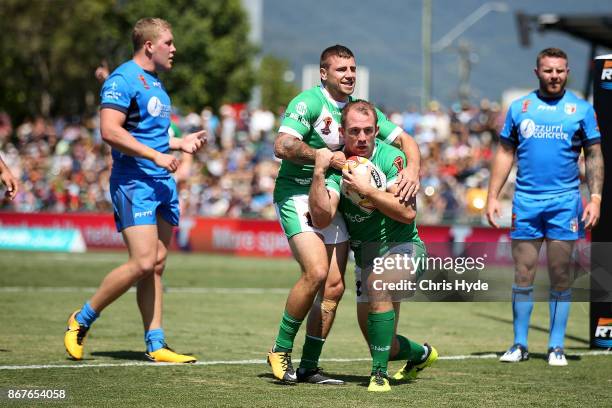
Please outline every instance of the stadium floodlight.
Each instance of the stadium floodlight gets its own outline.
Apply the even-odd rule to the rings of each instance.
[[[491,12],[505,12],[509,11],[509,6],[504,2],[488,2],[483,4],[460,22],[452,29],[432,45],[431,42],[431,0],[425,1],[423,8],[424,12],[423,22],[424,28],[423,53],[423,80],[422,93],[423,91],[422,107],[427,106],[432,94],[432,78],[431,55],[447,48],[461,35],[471,27]]]
[[[432,52],[438,52],[448,47],[462,34],[468,29],[479,21],[491,12],[506,12],[510,10],[507,4],[503,2],[487,2],[481,6],[469,15],[435,43],[431,47]]]

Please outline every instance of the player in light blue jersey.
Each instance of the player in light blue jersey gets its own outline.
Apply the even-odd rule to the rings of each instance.
[[[80,309],[70,315],[64,341],[67,352],[77,361],[83,358],[83,343],[91,325],[105,308],[124,293],[133,285],[137,284],[137,302],[143,319],[147,357],[154,362],[196,362],[194,357],[176,353],[167,346],[162,326],[162,275],[174,225],[178,225],[179,211],[176,183],[169,173],[176,171],[179,161],[168,151],[177,149],[187,153],[194,153],[203,146],[206,140],[205,131],[190,134],[180,140],[169,136],[171,101],[156,73],[172,69],[175,48],[170,23],[158,18],[146,18],[137,21],[132,33],[134,52],[133,59],[119,66],[105,81],[101,91],[101,133],[104,140],[112,147],[113,165],[110,182],[116,227],[122,234],[129,251],[129,260],[108,274],[90,300]]]
[[[498,197],[512,167],[515,154],[518,168],[512,214],[512,253],[515,264],[515,276],[513,291],[514,345],[499,359],[504,362],[516,362],[528,359],[527,337],[530,317],[533,306],[533,286],[540,248],[546,242],[550,288],[550,334],[548,348],[548,363],[553,366],[566,366],[567,362],[564,352],[564,340],[571,299],[570,260],[575,240],[584,237],[584,230],[594,227],[599,220],[604,168],[600,144],[601,137],[592,105],[565,89],[569,71],[567,55],[558,48],[548,48],[538,53],[535,73],[539,80],[539,89],[513,102],[507,114],[505,125],[500,135],[500,144],[492,165],[487,204],[487,219],[492,226],[498,227],[495,220],[501,210]],[[578,158],[584,149],[587,182],[591,199],[583,210],[579,187]]]

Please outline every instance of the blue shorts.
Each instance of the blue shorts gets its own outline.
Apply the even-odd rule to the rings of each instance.
[[[135,178],[126,179],[110,177],[110,192],[113,204],[116,227],[119,232],[128,227],[139,225],[157,225],[157,214],[173,226],[177,226],[179,222],[179,205],[177,189],[175,181],[172,177],[152,178]]]
[[[573,192],[546,199],[534,199],[516,193],[513,200],[512,221],[512,226],[510,235],[511,239],[526,240],[545,238],[559,240],[573,241],[584,237],[584,224],[581,220],[583,209],[581,196],[579,192]]]

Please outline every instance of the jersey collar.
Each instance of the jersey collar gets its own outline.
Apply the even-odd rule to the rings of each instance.
[[[319,85],[319,87],[322,93],[326,98],[329,102],[336,106],[340,109],[341,109],[349,102],[342,102],[336,101],[326,89],[323,85]]]

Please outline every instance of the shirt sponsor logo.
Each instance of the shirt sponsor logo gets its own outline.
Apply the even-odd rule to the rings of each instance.
[[[346,216],[350,222],[355,223],[361,223],[365,221],[369,218],[369,213],[368,216],[364,216],[357,214],[344,213],[344,216]]]
[[[537,110],[552,111],[556,111],[556,106],[552,105],[550,105],[540,104],[539,106],[538,104]]]
[[[310,123],[305,119],[299,115],[295,113],[289,113],[289,112],[285,114],[285,118],[286,117],[299,122],[307,128],[310,128]]]
[[[299,102],[296,106],[296,112],[300,115],[305,115],[307,111],[307,106],[305,102]]]
[[[564,132],[562,125],[540,125],[536,124],[533,120],[529,119],[524,119],[520,124],[520,132],[523,137],[527,139],[532,137],[538,139],[553,139],[568,140],[569,137],[568,133]]]
[[[147,106],[147,110],[150,115],[154,117],[169,118],[171,111],[171,106],[163,104],[160,99],[154,96],[149,99]]]
[[[110,89],[106,90],[104,93],[104,98],[109,99],[119,100],[122,95],[122,93],[118,91],[117,90],[118,86],[115,80],[114,82],[110,85]]]
[[[294,180],[297,184],[302,185],[308,185],[312,184],[312,178],[294,178]]]
[[[575,113],[577,109],[577,105],[574,103],[566,103],[564,107],[564,112],[568,115],[574,114]]]

